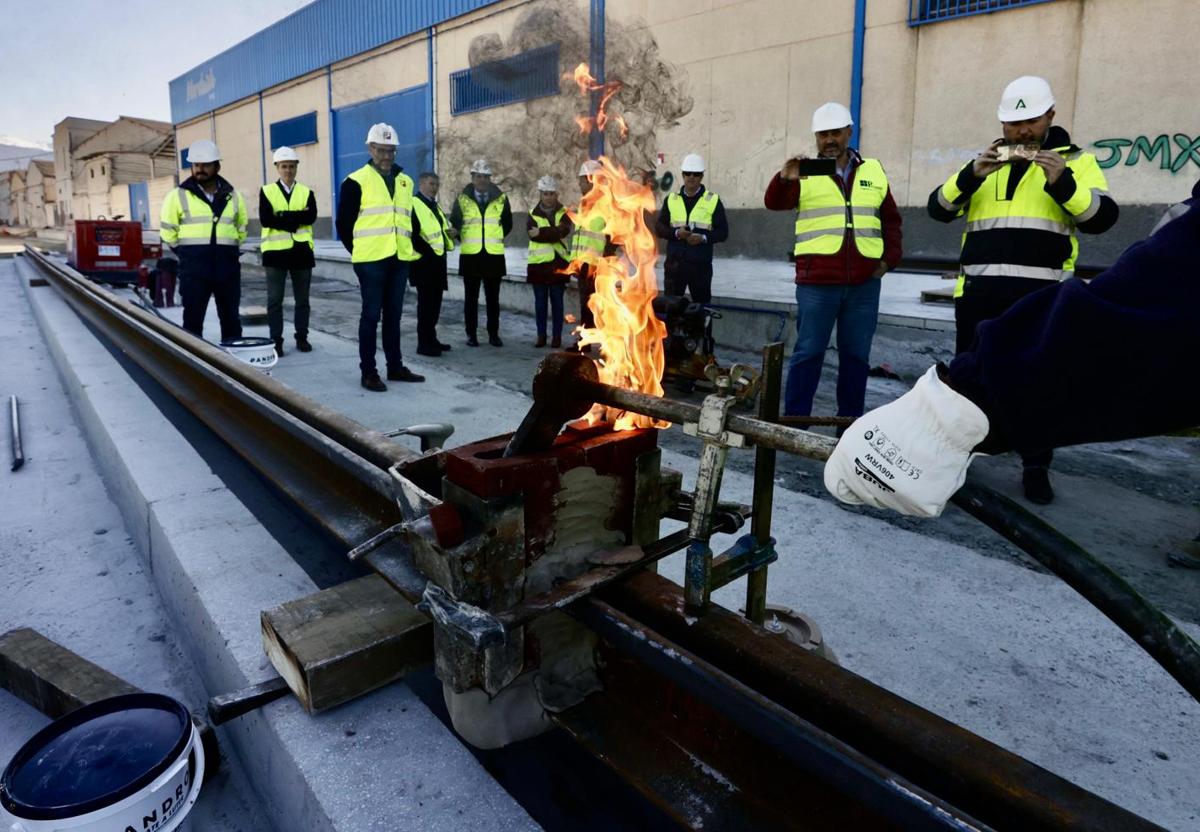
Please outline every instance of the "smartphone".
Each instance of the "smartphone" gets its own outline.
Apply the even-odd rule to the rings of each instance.
[[[1003,144],[996,147],[999,162],[1010,162],[1016,159],[1025,159],[1031,161],[1035,159],[1037,154],[1041,149],[1040,145],[1036,144]]]
[[[836,160],[832,159],[817,158],[799,160],[799,166],[798,175],[803,176],[822,176],[827,175],[831,176],[836,175]]]

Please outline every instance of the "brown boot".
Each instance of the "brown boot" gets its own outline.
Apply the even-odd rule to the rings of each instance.
[[[539,335],[534,345],[536,349],[537,348],[543,348],[546,346],[547,342],[546,336],[542,335]]]
[[[554,337],[551,342],[551,348],[561,348],[562,344],[562,340],[561,337]]]

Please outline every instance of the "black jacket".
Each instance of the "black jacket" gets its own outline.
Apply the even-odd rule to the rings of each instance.
[[[295,233],[301,226],[314,224],[317,214],[315,195],[310,189],[309,197],[305,208],[298,211],[275,212],[266,196],[265,189],[260,189],[259,210],[260,223],[263,228],[273,228]],[[269,268],[298,269],[311,269],[316,265],[312,247],[307,245],[293,245],[290,249],[262,252],[262,265]],[[277,180],[277,184],[282,188],[282,183]]]
[[[338,237],[348,252],[353,253],[353,228],[358,216],[361,202],[361,188],[355,180],[348,177],[340,185],[335,225]],[[381,174],[387,187],[389,195],[394,195],[396,175],[402,172],[401,166],[393,164],[391,171],[387,175]]]
[[[506,262],[503,254],[488,254],[485,249],[476,254],[460,254],[459,273],[475,277],[502,277],[506,272]],[[510,202],[505,200],[501,216],[502,231],[505,237],[512,231],[513,221]],[[450,224],[461,232],[463,224],[462,212],[457,196],[448,219]],[[495,185],[490,183],[485,202],[490,203],[501,196],[501,190]],[[460,193],[475,202],[475,192],[473,184],[468,183]],[[482,213],[485,206],[481,206]]]
[[[173,251],[179,262],[179,276],[181,280],[193,277],[203,277],[211,280],[240,279],[240,246],[216,245],[216,227],[214,223],[209,245],[178,246]],[[212,206],[213,216],[221,216],[229,201],[235,197],[235,191],[229,182],[218,174],[216,194],[210,204],[203,190],[192,176],[179,185]]]
[[[713,227],[703,233],[707,238],[707,242],[694,246],[675,239],[675,229],[671,227],[667,199],[664,199],[655,224],[655,232],[657,236],[668,241],[666,261],[664,267],[673,262],[712,264],[714,244],[724,242],[728,237],[729,230],[723,201],[719,200],[713,216]],[[708,190],[702,185],[697,193],[690,197],[680,188],[679,193],[683,198],[686,210],[689,214],[696,203]]]

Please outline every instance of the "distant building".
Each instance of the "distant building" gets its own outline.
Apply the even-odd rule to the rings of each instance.
[[[11,183],[10,179],[11,175],[11,171],[0,171],[0,225],[11,225],[10,217],[11,213],[10,196]]]
[[[24,224],[36,228],[52,227],[58,224],[55,168],[52,160],[32,160],[25,172],[24,211]]]
[[[24,192],[25,188],[25,170],[12,170],[7,173],[9,181],[9,224],[15,226],[25,226]]]
[[[83,142],[111,123],[106,121],[74,117],[67,117],[55,125],[53,137],[53,152],[56,186],[56,199],[59,216],[59,224],[67,224],[74,218],[73,199],[73,188],[81,166],[73,157],[74,150]]]
[[[166,193],[175,185],[175,151],[173,129],[170,123],[121,115],[115,122],[105,123],[71,148],[64,165],[72,168],[71,209],[62,213],[64,222],[76,219],[127,219],[141,222],[145,227],[157,227],[159,210]]]

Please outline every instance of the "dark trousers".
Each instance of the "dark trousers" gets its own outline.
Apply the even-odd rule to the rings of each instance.
[[[428,351],[437,351],[440,343],[437,335],[436,328],[440,315],[444,290],[440,282],[435,285],[428,285],[424,284],[415,287],[417,295],[417,331],[419,348]]]
[[[478,298],[481,283],[485,294],[488,335],[493,336],[499,335],[499,321],[500,311],[499,298],[502,276],[493,276],[481,277],[463,273],[464,287],[464,309],[465,329],[468,336],[475,336],[477,331],[478,315]]]
[[[682,296],[686,293],[694,303],[704,304],[711,302],[711,286],[713,274],[712,263],[696,263],[669,259],[664,266],[664,294],[671,296]]]
[[[297,337],[307,337],[310,315],[310,304],[309,300],[312,269],[266,267],[267,291],[267,310],[270,337],[275,340],[283,338],[283,300],[287,278],[290,271],[295,304],[294,315],[294,329]]]
[[[580,302],[580,321],[585,328],[595,328],[594,314],[589,306],[589,300],[595,290],[595,281],[590,273],[584,272],[579,275],[578,285]]]
[[[561,339],[564,315],[564,299],[565,285],[531,284],[534,292],[535,300],[535,319],[538,338],[544,338],[547,333],[547,313],[549,304],[551,316],[551,331],[553,339]]]
[[[175,307],[176,274],[165,270],[156,270],[151,273],[151,283],[150,288],[154,307]]]
[[[409,270],[408,263],[393,257],[378,261],[352,264],[359,281],[362,304],[359,326],[360,369],[364,377],[377,373],[376,354],[376,333],[382,316],[382,344],[388,370],[398,370],[402,365],[400,342],[400,322]]]
[[[240,296],[240,268],[220,277],[213,277],[210,273],[194,272],[181,274],[180,291],[183,308],[183,328],[198,337],[203,337],[203,325],[210,298],[215,300],[220,323],[222,341],[241,337],[242,331],[239,314]]]
[[[985,278],[967,277],[963,295],[955,300],[956,355],[971,350],[975,341],[979,325],[1004,313],[1015,303],[1031,293],[1052,285],[1049,281],[1025,278],[993,277]],[[1024,467],[1048,467],[1052,460],[1052,450],[1021,453]]]

